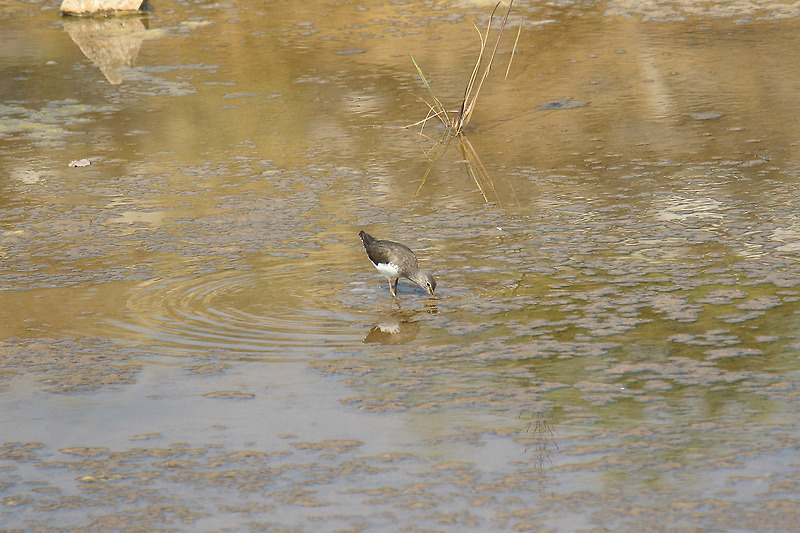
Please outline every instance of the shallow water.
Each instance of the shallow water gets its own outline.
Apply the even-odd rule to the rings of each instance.
[[[404,127],[425,118],[429,97],[406,53],[411,52],[439,97],[456,107],[478,51],[474,20],[483,29],[491,3],[267,3],[158,3],[143,19],[62,19],[53,5],[31,1],[0,8],[0,531],[607,531],[794,531],[798,520],[800,250],[798,84],[800,8],[771,2],[552,2],[518,7],[524,23],[509,75],[502,79],[513,37],[507,40],[466,133],[491,181],[475,182],[455,141],[445,150]],[[370,266],[357,236],[360,229],[408,244],[438,279],[436,300],[405,280],[393,302],[384,279]],[[444,132],[430,123],[423,132],[437,139]]]

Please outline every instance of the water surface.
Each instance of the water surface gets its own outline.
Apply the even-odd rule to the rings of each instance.
[[[456,141],[441,149],[442,127],[402,128],[425,118],[430,98],[407,54],[411,52],[439,98],[456,108],[473,65],[491,3],[268,3],[244,1],[159,3],[145,17],[93,20],[62,18],[51,4],[31,2],[0,7],[0,521],[5,531],[507,531],[792,531],[797,523],[800,252],[798,82],[800,10],[788,4],[741,2],[552,2],[520,5],[510,21],[522,29],[508,78],[503,77],[514,35],[505,41],[466,134],[490,180],[476,182]],[[437,299],[402,280],[397,300],[367,260],[357,236],[360,230],[408,244],[437,277]]]

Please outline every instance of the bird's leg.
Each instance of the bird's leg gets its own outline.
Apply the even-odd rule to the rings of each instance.
[[[396,296],[398,281],[399,283],[399,278],[396,278],[394,281],[394,289],[393,294]]]
[[[395,288],[393,288],[391,279],[388,280],[390,291],[393,297],[397,297],[396,296]]]

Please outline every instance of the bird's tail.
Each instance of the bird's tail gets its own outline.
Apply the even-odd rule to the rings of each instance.
[[[367,233],[363,231],[360,231],[359,236],[364,246],[368,246],[374,242],[376,241],[376,239]]]

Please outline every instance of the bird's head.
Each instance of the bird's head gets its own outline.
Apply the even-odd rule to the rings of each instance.
[[[413,281],[417,283],[429,293],[429,295],[434,296],[434,291],[436,287],[436,282],[434,278],[430,273],[426,272],[420,272],[419,279]]]

